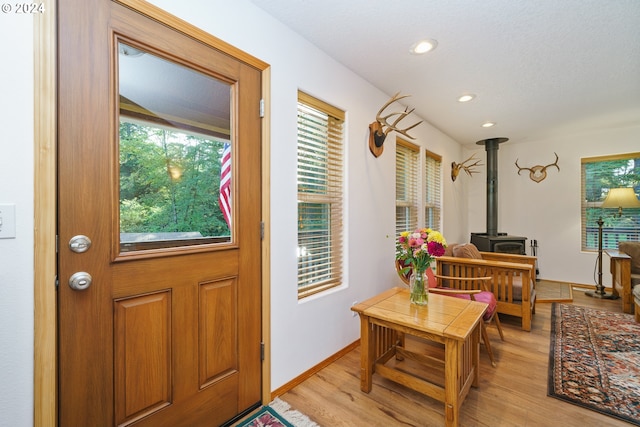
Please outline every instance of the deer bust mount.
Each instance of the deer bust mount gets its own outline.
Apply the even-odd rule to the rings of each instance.
[[[407,106],[403,111],[393,112],[382,116],[385,109],[395,102],[408,97],[410,95],[401,95],[399,91],[385,103],[380,109],[376,115],[376,120],[369,125],[369,146],[370,150],[375,157],[379,157],[383,151],[383,145],[387,136],[391,131],[395,131],[411,139],[416,139],[409,135],[408,131],[422,123],[422,121],[416,123],[404,129],[398,128],[399,122],[414,111],[414,109],[409,110]]]
[[[479,163],[481,161],[475,158],[475,153],[472,156],[460,163],[452,162],[451,165],[451,179],[455,182],[459,174],[460,170],[464,170],[468,175],[472,177],[473,173],[477,173],[478,172],[475,168],[483,165]],[[466,163],[471,161],[476,160],[474,163],[468,164]]]
[[[537,183],[541,182],[543,180],[547,177],[546,169],[551,166],[554,166],[560,171],[558,164],[558,159],[559,161],[558,155],[554,152],[556,158],[555,162],[547,165],[546,166],[538,165],[531,167],[532,168],[520,167],[517,162],[518,158],[515,163],[518,168],[518,176],[522,170],[528,170],[530,174],[530,179]]]

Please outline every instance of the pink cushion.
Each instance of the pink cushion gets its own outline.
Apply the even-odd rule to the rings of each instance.
[[[485,303],[489,306],[483,317],[484,320],[489,320],[493,315],[497,307],[497,302],[495,297],[493,293],[488,291],[483,291],[474,295],[474,300]],[[429,288],[437,288],[437,280],[432,269],[427,267],[426,273]],[[446,295],[464,299],[470,300],[471,296],[467,294],[458,294],[450,295]],[[441,289],[452,289],[450,288],[443,288]]]
[[[483,317],[484,320],[487,321],[491,318],[496,310],[497,306],[497,302],[495,297],[493,293],[488,291],[483,291],[474,295],[474,298],[476,301],[486,303],[488,307]],[[471,296],[467,294],[460,294],[456,295],[449,295],[458,298],[470,300]]]
[[[481,302],[488,304],[487,310],[483,316],[484,320],[489,320],[493,315],[497,308],[497,302],[495,297],[493,293],[488,291],[484,291],[474,295],[475,300]]]

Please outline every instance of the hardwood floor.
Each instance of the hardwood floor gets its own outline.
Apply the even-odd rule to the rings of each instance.
[[[489,327],[489,334],[497,364],[497,368],[492,368],[485,349],[481,347],[480,386],[471,390],[461,407],[460,423],[462,427],[498,426],[513,427],[554,426],[572,427],[603,426],[629,426],[624,422],[547,396],[548,365],[550,338],[551,303],[538,303],[530,332],[521,331],[518,319],[507,316],[500,316],[506,341],[501,341],[494,326]],[[324,427],[417,426],[444,426],[444,408],[442,403],[374,375],[374,384],[371,393],[367,394],[360,390],[360,346],[279,397]],[[573,290],[574,304],[612,311],[621,312],[621,300],[601,300],[588,297],[581,291]]]

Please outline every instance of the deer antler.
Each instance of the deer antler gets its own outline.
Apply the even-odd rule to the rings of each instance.
[[[518,168],[518,175],[523,170],[528,170],[530,174],[530,179],[537,183],[538,183],[545,179],[547,175],[546,169],[551,166],[554,166],[560,171],[558,164],[559,159],[558,155],[554,152],[556,159],[554,163],[549,164],[545,166],[539,165],[533,166],[532,168],[520,167],[517,162],[518,158],[515,163]]]
[[[376,121],[369,125],[370,133],[369,142],[370,150],[376,158],[382,153],[383,148],[383,144],[387,136],[390,132],[395,131],[411,139],[416,139],[407,132],[422,123],[422,120],[416,123],[403,129],[398,127],[399,122],[415,110],[407,107],[402,111],[395,112],[382,116],[383,111],[393,103],[402,99],[409,97],[409,95],[401,95],[399,91],[385,103],[380,109],[376,115]],[[389,121],[393,116],[397,116],[390,124]]]
[[[530,170],[528,171],[533,172],[532,168],[522,167],[519,166],[517,162],[519,160],[518,158],[515,162],[515,164],[518,169],[518,175],[520,175],[520,172],[523,170]]]
[[[472,156],[460,163],[452,162],[451,165],[452,168],[451,173],[452,182],[456,180],[461,169],[465,171],[470,177],[474,173],[479,172],[473,168],[481,166],[480,160],[476,160],[473,164],[466,165],[466,163],[476,158],[474,153]]]
[[[394,102],[409,97],[409,95],[400,96],[400,92],[398,92],[379,110],[376,116],[376,121],[380,123],[382,132],[385,136],[392,131],[395,131],[411,139],[416,139],[407,133],[408,131],[422,123],[422,121],[416,123],[404,129],[399,129],[397,126],[400,121],[414,111],[414,109],[409,110],[407,106],[404,111],[394,112],[385,116],[381,116],[382,112],[390,105]],[[388,123],[388,119],[394,116],[398,116],[392,123]]]

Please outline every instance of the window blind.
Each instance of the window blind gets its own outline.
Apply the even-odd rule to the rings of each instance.
[[[396,221],[395,226],[396,236],[405,231],[412,231],[418,228],[418,191],[419,147],[399,138],[398,137],[396,151]]]
[[[581,250],[586,251],[594,251],[598,249],[598,242],[599,226],[597,222],[601,218],[603,222],[603,249],[616,249],[619,241],[640,240],[640,208],[624,208],[622,216],[616,215],[618,210],[601,208],[601,206],[611,188],[628,187],[634,188],[637,197],[640,188],[640,152],[619,155],[581,159]]]
[[[425,169],[425,226],[436,230],[441,230],[441,179],[442,173],[441,156],[426,150]]]
[[[297,120],[298,126],[297,160],[298,194],[298,297],[302,298],[342,283],[343,209],[343,136],[344,112],[299,91]]]

